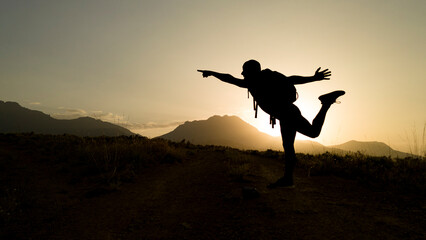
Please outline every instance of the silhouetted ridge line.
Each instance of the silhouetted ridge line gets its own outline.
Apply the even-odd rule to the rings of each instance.
[[[20,133],[31,132],[43,134],[70,134],[80,136],[116,136],[124,135],[126,136],[133,135],[135,134],[123,127],[110,123],[88,117],[84,117],[68,120],[61,120],[55,119],[39,111],[27,109],[14,102],[6,102],[0,101],[0,133]]]
[[[228,146],[241,149],[265,150],[270,149],[279,151],[282,150],[282,145],[281,138],[271,136],[265,133],[261,132],[256,128],[236,116],[217,116],[217,115],[204,120],[187,121],[172,131],[159,137],[162,138],[178,142],[185,140],[195,144],[206,145],[213,145]],[[297,141],[297,146],[298,152],[309,153],[313,154],[325,152],[326,147],[316,142],[310,141]]]
[[[330,146],[332,147],[344,150],[344,151],[355,152],[360,152],[366,155],[375,156],[388,156],[398,158],[412,157],[414,155],[395,150],[386,144],[381,142],[373,141],[364,142],[352,140],[345,143],[338,145]]]
[[[236,116],[219,116],[215,115],[205,120],[186,121],[183,125],[179,125],[175,130],[158,137],[177,142],[185,140],[194,144],[209,145],[228,146],[241,149],[262,150],[270,149],[280,151],[282,150],[282,141],[280,137],[274,137],[260,131]],[[330,146],[326,146],[314,141],[305,140],[303,141],[296,141],[295,148],[298,153],[315,154],[319,154],[327,152],[344,155],[353,152],[360,152],[367,155],[376,156],[387,156],[403,158],[410,156],[409,154],[393,150],[385,144],[380,142],[364,142],[350,141],[340,145]]]

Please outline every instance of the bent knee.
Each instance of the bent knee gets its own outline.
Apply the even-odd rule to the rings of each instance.
[[[311,132],[301,133],[311,138],[316,138],[320,135],[320,131],[313,131]]]
[[[317,138],[320,134],[320,132],[316,132],[318,133],[314,133],[311,137],[312,138]]]

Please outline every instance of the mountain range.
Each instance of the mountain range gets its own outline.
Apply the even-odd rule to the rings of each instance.
[[[32,132],[42,134],[70,134],[80,136],[106,136],[133,135],[135,134],[125,128],[103,121],[88,117],[82,117],[77,119],[67,120],[61,120],[55,119],[42,112],[25,108],[14,102],[6,102],[0,101],[0,133],[19,133]]]
[[[265,150],[269,149],[283,151],[281,137],[274,137],[260,131],[236,116],[213,116],[206,120],[187,121],[172,131],[159,137],[170,140],[179,142],[185,140],[194,144],[226,146],[247,150]],[[40,134],[70,134],[80,136],[106,136],[135,135],[131,131],[123,127],[107,122],[88,117],[83,117],[70,120],[61,120],[55,119],[42,112],[25,108],[14,102],[8,102],[0,101],[0,133],[19,133],[32,132]],[[296,152],[310,154],[319,154],[327,151],[332,153],[341,154],[345,154],[349,152],[360,152],[367,155],[376,156],[386,156],[404,158],[412,155],[404,152],[397,151],[385,144],[380,142],[367,142],[351,141],[338,145],[330,146],[326,146],[314,141],[296,141],[295,146]]]
[[[213,116],[206,120],[188,121],[181,125],[173,131],[158,137],[174,141],[180,141],[185,140],[194,144],[228,146],[241,149],[248,149],[265,150],[269,149],[283,151],[281,137],[274,137],[260,131],[236,116]],[[345,154],[351,152],[360,152],[367,155],[374,156],[386,156],[403,158],[410,156],[410,154],[394,150],[386,144],[379,142],[368,142],[350,141],[339,145],[329,146],[325,146],[317,142],[305,140],[307,141],[296,141],[295,146],[296,152],[310,154],[319,154],[327,151],[332,153],[341,154]]]

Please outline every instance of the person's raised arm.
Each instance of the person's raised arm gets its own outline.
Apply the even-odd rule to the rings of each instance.
[[[220,73],[212,71],[206,70],[198,70],[196,71],[201,72],[204,78],[211,76],[213,76],[224,82],[232,84],[238,86],[238,87],[247,88],[247,85],[245,81],[241,79],[238,79],[229,74]]]
[[[315,73],[314,76],[304,77],[306,76],[289,76],[288,79],[289,80],[293,82],[293,84],[303,84],[312,82],[317,81],[326,80],[330,80],[329,76],[331,76],[331,71],[330,71],[327,69],[320,71],[321,68],[318,68]]]

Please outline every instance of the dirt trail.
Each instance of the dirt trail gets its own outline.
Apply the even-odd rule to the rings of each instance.
[[[383,192],[374,192],[363,187],[358,186],[356,182],[333,177],[308,177],[300,170],[296,176],[297,187],[293,189],[281,189],[269,190],[265,186],[280,176],[282,165],[278,160],[265,159],[261,162],[252,162],[251,167],[252,174],[245,177],[245,181],[234,181],[228,176],[226,163],[213,155],[196,160],[188,160],[178,164],[164,165],[138,179],[136,183],[125,186],[120,191],[101,197],[86,200],[66,214],[64,227],[59,229],[57,237],[104,239],[424,239],[425,235],[426,211],[415,197],[401,196]],[[241,189],[245,186],[256,187],[260,193],[260,197],[255,199],[243,199]]]
[[[70,184],[54,167],[44,165],[39,162],[30,164],[29,160],[15,158],[15,162],[23,161],[12,169],[7,177],[26,178],[37,197],[41,209],[33,211],[32,221],[20,225],[10,226],[8,235],[24,239],[91,239],[425,239],[426,213],[425,196],[400,195],[388,192],[375,192],[352,181],[330,176],[307,177],[306,173],[300,169],[296,172],[296,189],[266,189],[267,185],[281,176],[283,165],[279,160],[270,158],[257,158],[250,162],[249,168],[242,181],[237,181],[229,175],[229,164],[223,154],[215,154],[198,155],[181,163],[163,164],[150,168],[137,176],[135,182],[121,185],[117,191],[99,194],[88,197],[87,192],[97,188],[89,185]],[[260,197],[253,199],[243,199],[242,188],[246,186],[254,187],[259,191]],[[24,233],[12,233],[20,230]]]

